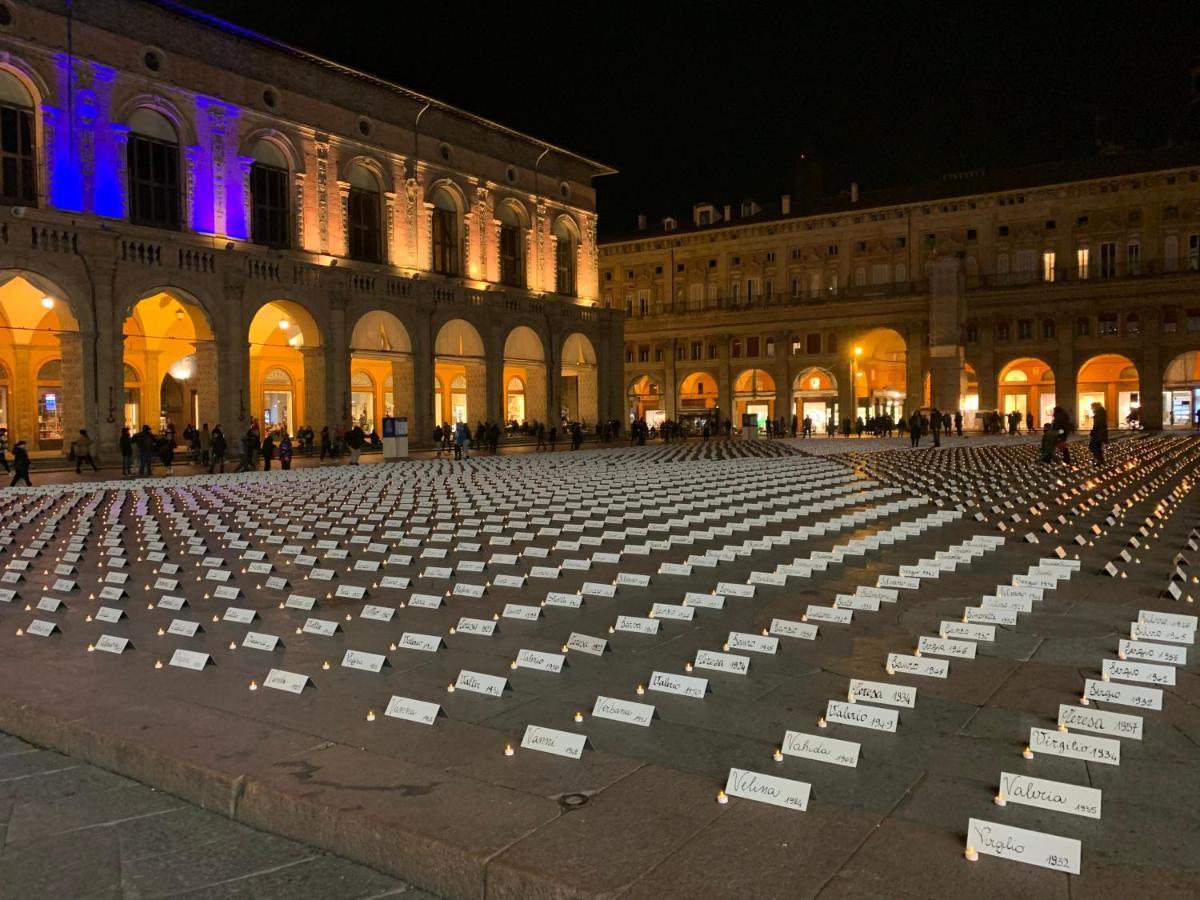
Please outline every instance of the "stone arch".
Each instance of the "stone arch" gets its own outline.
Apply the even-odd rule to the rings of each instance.
[[[1197,411],[1200,407],[1200,352],[1192,350],[1177,355],[1166,364],[1163,373],[1164,406],[1163,411],[1163,426],[1176,428],[1199,427],[1196,416]]]
[[[750,368],[740,371],[733,380],[734,422],[739,423],[743,415],[757,414],[759,426],[763,426],[766,420],[775,418],[777,414],[775,409],[776,387],[774,378],[765,370],[758,368]]]
[[[1003,417],[1014,411],[1022,415],[1021,429],[1025,429],[1026,415],[1033,412],[1035,427],[1039,427],[1052,419],[1054,408],[1057,404],[1054,370],[1048,362],[1036,357],[1018,357],[1010,360],[1000,368],[997,377],[997,392],[998,410]]]
[[[793,401],[793,415],[797,417],[799,430],[802,432],[805,419],[810,421],[812,434],[826,434],[829,422],[837,423],[839,414],[838,395],[839,384],[835,374],[827,368],[816,366],[810,366],[798,374],[793,381],[792,389]]]
[[[532,328],[526,325],[518,325],[511,329],[505,339],[503,351],[503,372],[505,421],[509,423],[536,422],[546,423],[548,410],[547,403],[548,389],[545,347],[542,337]],[[520,379],[521,389],[519,393],[510,389],[513,378]]]
[[[631,422],[641,418],[654,418],[653,414],[657,413],[662,417],[664,400],[662,385],[658,378],[650,374],[643,374],[636,377],[628,384],[627,397],[628,414]],[[659,424],[648,420],[648,424],[655,425]]]
[[[381,428],[381,418],[388,416],[405,417],[411,422],[414,417],[414,369],[412,341],[407,327],[395,314],[381,309],[371,309],[359,316],[353,327],[350,343],[351,371],[365,371],[373,381],[368,391],[351,383],[352,418],[360,422],[364,408],[370,408],[368,417],[373,428]]]
[[[348,184],[354,184],[355,172],[359,170],[369,173],[375,180],[378,192],[382,194],[394,192],[395,188],[391,170],[374,157],[364,154],[356,154],[339,161],[338,172],[338,181]]]
[[[301,427],[308,426],[317,431],[323,426],[341,424],[322,421],[326,414],[326,366],[324,349],[327,340],[317,320],[305,304],[292,299],[278,298],[264,301],[253,308],[244,330],[249,356],[249,407],[252,420],[258,421],[263,431],[281,428],[293,434]],[[293,377],[292,388],[275,390],[263,377],[271,368],[282,368]]]
[[[198,141],[194,126],[190,118],[184,114],[176,104],[162,95],[151,93],[142,93],[127,99],[113,112],[112,121],[127,125],[135,113],[140,109],[150,110],[164,116],[174,129],[180,148],[195,145]]]
[[[924,385],[907,385],[908,344],[900,332],[894,328],[884,326],[874,328],[855,338],[850,344],[850,372],[849,395],[852,399],[852,410],[842,414],[852,417],[888,414],[897,419],[904,414],[906,406],[918,407],[924,404]],[[918,396],[908,398],[914,387]]]
[[[561,399],[562,413],[567,421],[577,421],[592,425],[597,424],[599,417],[599,389],[597,355],[591,340],[581,332],[574,332],[564,337],[559,356],[561,362],[559,395]]]
[[[304,157],[291,136],[277,129],[268,127],[255,129],[245,134],[240,143],[240,155],[248,158],[254,156],[254,148],[261,142],[266,142],[275,146],[284,158],[287,164],[288,171],[293,174],[303,174],[305,170],[305,162]]]
[[[1141,405],[1139,372],[1132,360],[1122,354],[1106,353],[1092,356],[1082,363],[1077,372],[1077,423],[1080,431],[1090,430],[1092,422],[1091,403],[1100,402],[1106,409],[1110,428],[1120,427],[1129,420],[1130,413],[1138,411]]]
[[[18,440],[25,440],[32,455],[64,455],[70,444],[70,436],[86,425],[86,402],[92,395],[91,372],[84,362],[86,346],[81,331],[78,308],[49,278],[21,270],[7,270],[0,274],[0,363],[11,376],[0,398],[11,447]]]
[[[439,327],[434,343],[434,373],[437,381],[445,390],[435,392],[435,416],[437,421],[448,423],[482,421],[487,417],[487,355],[485,342],[480,332],[471,322],[461,318],[450,318]],[[449,387],[460,379],[464,387],[461,391]]]

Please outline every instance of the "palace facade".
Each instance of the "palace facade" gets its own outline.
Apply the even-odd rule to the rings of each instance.
[[[0,423],[34,452],[65,453],[78,428],[87,428],[103,452],[113,447],[122,425],[221,424],[231,436],[258,420],[267,427],[336,426],[354,421],[376,429],[385,415],[408,416],[413,441],[428,441],[435,422],[620,418],[623,408],[621,312],[599,306],[594,178],[612,171],[591,160],[435,100],[163,0],[90,0],[84,3],[0,1]]]
[[[851,191],[794,207],[790,195],[768,212],[750,200],[735,206],[696,205],[689,223],[670,219],[600,246],[600,287],[605,305],[625,308],[626,413],[689,422],[754,412],[765,418],[810,418],[821,433],[827,422],[928,407],[963,411],[970,426],[980,410],[1031,412],[1040,425],[1059,404],[1087,429],[1094,400],[1104,403],[1115,426],[1135,411],[1146,428],[1187,426],[1200,404],[1200,147],[1179,147],[987,174],[978,172],[876,195]]]

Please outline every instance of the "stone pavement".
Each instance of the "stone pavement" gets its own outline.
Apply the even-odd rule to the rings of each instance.
[[[0,732],[0,899],[11,900],[66,898],[119,898],[126,900],[157,897],[254,898],[261,900],[304,898],[362,898],[402,897],[406,900],[435,899],[390,877],[289,840],[257,831],[120,776],[34,746]]]
[[[1157,617],[1189,614],[1200,440],[1138,437],[1110,444],[1108,464],[1037,465],[1029,443],[984,442],[915,451],[801,455],[791,441],[590,451],[533,460],[418,461],[392,466],[4,493],[10,602],[0,604],[0,728],[236,819],[344,855],[450,898],[664,897],[1195,896],[1200,890],[1200,816],[1191,800],[1200,784],[1200,683],[1194,675],[1194,628],[1167,628]],[[1081,841],[1079,875],[992,857],[964,861],[971,818]],[[1078,749],[1094,737],[1077,726],[1057,732],[1061,706],[1079,706],[1088,679],[1089,709],[1141,717],[1141,739],[1120,739],[1120,760],[1060,756],[1047,747],[1023,759],[1036,728]],[[1103,791],[1102,819],[1021,804],[1015,788],[1003,809],[992,803],[1003,772]],[[715,802],[733,768],[811,786],[805,812],[735,796]],[[1174,656],[1158,704],[1120,705],[1127,670],[1109,668],[1119,653]],[[832,739],[857,747],[854,767],[794,754]],[[853,724],[863,710],[879,725],[898,712],[894,732]],[[432,725],[419,720],[422,701],[441,707]],[[695,697],[686,678],[707,679]]]

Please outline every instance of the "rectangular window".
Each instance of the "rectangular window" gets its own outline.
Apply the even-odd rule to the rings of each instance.
[[[1200,270],[1200,234],[1190,234],[1188,238],[1188,249],[1187,266],[1189,270],[1194,271]]]
[[[433,271],[440,274],[455,276],[460,274],[458,223],[457,211],[435,207],[432,213]]]
[[[1053,319],[1043,319],[1042,324],[1042,334],[1044,339],[1054,339],[1056,335],[1055,323]]]
[[[1028,340],[1032,338],[1032,321],[1027,319],[1018,320],[1018,339],[1023,340]]]
[[[821,354],[821,334],[817,333],[809,333],[806,337],[806,352],[809,354]]]
[[[1090,333],[1090,320],[1086,317],[1078,317],[1076,321],[1076,337],[1088,337]]]
[[[1081,247],[1077,249],[1076,262],[1077,273],[1080,279],[1085,279],[1088,277],[1089,257],[1089,251],[1087,247]]]
[[[381,227],[379,194],[375,191],[360,189],[351,187],[347,196],[348,230],[349,243],[348,254],[352,259],[370,262],[381,262],[381,246],[380,233]],[[437,234],[438,213],[447,211],[434,209],[435,235]],[[437,247],[435,238],[435,271],[444,271],[437,268]],[[450,271],[445,274],[458,274]]]
[[[708,359],[716,359],[719,353],[717,344],[711,342],[708,346]]]
[[[760,339],[756,336],[748,337],[746,342],[747,356],[749,358],[757,358],[760,354]]]
[[[650,353],[649,347],[643,346],[638,348],[638,362],[648,362]]]
[[[1141,266],[1140,241],[1129,241],[1126,247],[1126,274],[1130,276],[1136,276],[1141,274]]]
[[[684,361],[686,358],[686,353],[685,349],[683,345],[677,345],[676,350],[676,361]]]
[[[1174,310],[1167,310],[1163,312],[1162,325],[1162,332],[1165,334],[1176,334],[1178,329],[1177,314]]]
[[[1190,308],[1186,310],[1186,330],[1190,333],[1200,332],[1200,309]]]
[[[792,338],[791,345],[791,352],[793,356],[798,355],[802,352],[802,344],[801,340],[798,336]]]
[[[576,276],[576,263],[577,241],[561,237],[557,239],[555,252],[557,273],[556,288],[556,293],[566,296],[576,296],[577,291]]]
[[[797,278],[791,278],[791,298],[797,298],[800,296],[800,280]]]
[[[1043,252],[1043,261],[1042,265],[1043,273],[1043,281],[1048,282],[1055,282],[1055,271],[1056,253],[1052,250],[1047,250]]]
[[[20,205],[33,205],[36,201],[36,167],[34,147],[34,130],[32,109],[0,102],[0,195],[5,202]]]
[[[500,229],[500,268],[501,284],[521,288],[525,287],[525,274],[522,269],[521,262],[521,227],[513,225],[502,225]]]
[[[837,337],[836,333],[830,333],[827,338],[827,352],[832,354],[837,352]]]
[[[1011,329],[1008,322],[998,323],[996,330],[996,337],[998,341],[1008,341],[1011,337]]]
[[[655,348],[654,352],[654,356],[655,362],[663,362],[663,350],[660,348]]]
[[[1118,334],[1118,316],[1114,313],[1100,313],[1097,319],[1097,332],[1098,336],[1114,336]]]
[[[1125,331],[1128,335],[1135,336],[1141,334],[1140,319],[1136,314],[1131,314],[1126,317]]]
[[[256,162],[251,167],[250,177],[252,212],[252,239],[254,243],[271,247],[282,248],[289,246],[289,178],[287,170]]]
[[[700,341],[693,341],[691,344],[691,359],[697,361],[703,359],[703,343]]]
[[[128,181],[130,221],[135,224],[174,229],[180,229],[179,153],[178,145],[131,133],[128,140]]]
[[[1117,272],[1117,246],[1115,242],[1104,242],[1100,244],[1099,277],[1104,278],[1111,278],[1116,276]]]
[[[966,338],[967,342],[978,342],[978,326],[974,323],[968,323],[966,327]]]

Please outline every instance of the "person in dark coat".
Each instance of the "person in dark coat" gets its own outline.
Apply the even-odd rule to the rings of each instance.
[[[954,415],[954,426],[957,436],[961,438],[963,435],[963,417],[961,411],[957,411]]]
[[[218,465],[220,473],[224,473],[225,462],[228,449],[227,441],[220,426],[218,424],[213,430],[211,440],[211,452],[209,470],[211,474]]]
[[[130,478],[133,474],[133,459],[134,447],[133,440],[128,427],[124,427],[119,438],[119,448],[122,459],[122,475]]]
[[[275,457],[275,446],[274,437],[269,433],[261,444],[261,453],[263,461],[263,471],[270,471],[272,463]]]
[[[933,439],[933,445],[935,448],[940,447],[941,443],[940,438],[940,433],[941,415],[938,409],[932,407],[930,415],[931,432]]]
[[[13,477],[9,486],[15,486],[22,481],[28,486],[32,486],[29,476],[31,461],[26,448],[26,444],[23,440],[17,442],[13,451]]]
[[[910,445],[913,449],[919,447],[922,428],[921,416],[919,410],[914,410],[908,420],[908,426],[910,437]]]
[[[1056,434],[1057,441],[1055,446],[1061,451],[1064,464],[1070,465],[1071,461],[1068,440],[1068,436],[1074,428],[1065,409],[1060,406],[1055,406],[1052,413],[1052,426]]]
[[[289,437],[286,433],[282,435],[278,448],[277,455],[283,469],[290,470],[293,456],[293,446]]]
[[[1091,405],[1093,413],[1093,425],[1090,433],[1089,448],[1097,464],[1104,464],[1104,446],[1109,440],[1108,431],[1107,410],[1099,403],[1094,401]]]

